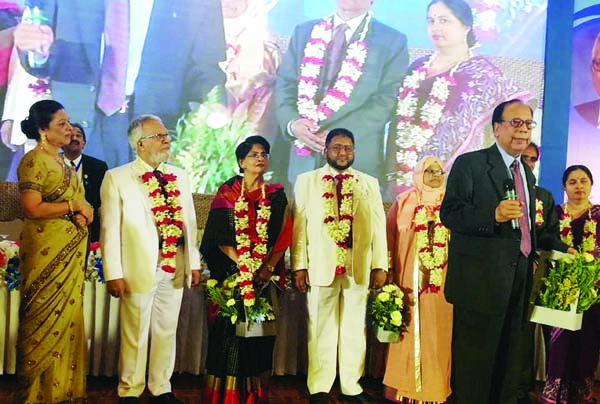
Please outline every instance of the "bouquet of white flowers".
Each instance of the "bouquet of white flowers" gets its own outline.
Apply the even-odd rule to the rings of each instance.
[[[384,286],[379,292],[370,297],[368,309],[368,314],[370,315],[372,324],[376,327],[376,336],[380,342],[397,342],[399,338],[406,330],[406,323],[408,319],[408,311],[403,302],[404,294],[400,288],[392,283]]]

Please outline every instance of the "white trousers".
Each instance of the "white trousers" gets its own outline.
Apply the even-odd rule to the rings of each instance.
[[[310,394],[330,391],[336,376],[336,370],[339,362],[339,374],[341,393],[349,395],[356,395],[362,392],[359,380],[364,371],[366,347],[366,338],[365,321],[368,290],[368,285],[357,285],[352,277],[346,275],[336,276],[331,286],[312,286],[307,294],[308,318],[308,352],[309,356],[307,384]]]
[[[144,392],[147,361],[149,357],[148,387],[152,395],[156,396],[171,391],[170,379],[174,368],[176,349],[176,335],[178,318],[182,300],[183,288],[173,288],[173,282],[174,274],[168,273],[159,268],[156,272],[154,285],[148,293],[129,293],[121,297],[120,312],[120,331],[119,380],[118,393],[119,397],[130,396],[138,397]],[[149,334],[150,336],[150,352],[148,356]]]

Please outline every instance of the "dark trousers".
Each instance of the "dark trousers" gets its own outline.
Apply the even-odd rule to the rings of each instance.
[[[452,350],[454,368],[456,404],[517,404],[521,363],[520,357],[522,330],[526,309],[525,303],[528,292],[528,280],[530,268],[527,258],[520,256],[515,269],[509,269],[516,271],[511,291],[506,291],[510,296],[509,303],[504,312],[495,314],[477,312],[477,302],[471,307],[454,307],[453,337]]]
[[[94,124],[90,133],[86,133],[87,142],[86,143],[85,153],[97,158],[106,162],[109,168],[120,166],[133,160],[133,153],[128,143],[127,129],[133,117],[131,110],[129,109],[123,112],[118,112],[110,116],[106,116],[102,111],[96,109]]]

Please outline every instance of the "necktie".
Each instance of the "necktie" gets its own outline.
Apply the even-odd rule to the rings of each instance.
[[[332,39],[328,46],[326,53],[326,58],[322,83],[323,92],[325,91],[333,85],[339,71],[345,55],[346,41],[346,31],[348,28],[348,24],[342,23],[335,28],[332,35]]]
[[[77,172],[77,168],[74,161],[70,160],[70,165],[73,169],[76,173]]]
[[[342,189],[343,175],[341,174],[337,174],[335,178],[336,178],[336,195],[338,207],[338,219],[340,215],[341,206],[342,194]],[[352,247],[352,227],[351,227],[346,240],[346,243],[349,248]]]
[[[519,161],[515,159],[511,166],[512,167],[517,197],[519,201],[523,202],[523,214],[519,219],[519,225],[521,232],[521,239],[520,248],[522,253],[527,257],[531,251],[531,240],[527,202],[527,198],[526,198],[524,182],[519,169]]]
[[[105,14],[104,35],[104,50],[101,74],[100,87],[97,102],[98,107],[107,115],[109,116],[120,110],[124,105],[126,97],[126,91],[125,87],[126,79],[129,45],[129,0],[105,0],[106,10]]]

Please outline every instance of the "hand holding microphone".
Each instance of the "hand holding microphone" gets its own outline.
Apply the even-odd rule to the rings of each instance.
[[[501,223],[511,221],[511,225],[513,229],[519,229],[519,218],[523,215],[522,206],[522,202],[517,200],[515,189],[514,182],[511,178],[507,178],[504,182],[504,200],[502,200],[496,208],[495,213],[495,218],[496,222]]]

